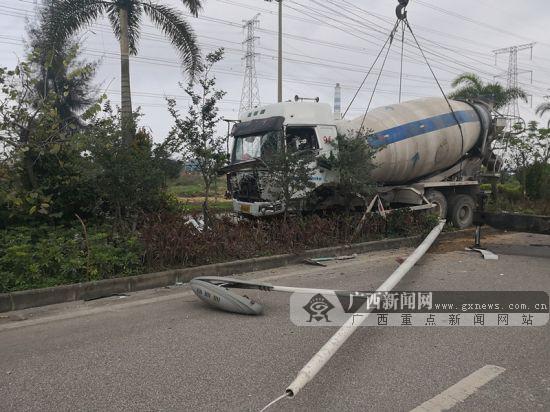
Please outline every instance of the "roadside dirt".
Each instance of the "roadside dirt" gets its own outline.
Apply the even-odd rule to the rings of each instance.
[[[432,253],[441,254],[453,251],[463,251],[466,247],[470,247],[474,244],[473,234],[468,234],[463,237],[447,240],[439,240],[431,247],[428,253]],[[482,246],[497,241],[501,242],[501,241],[514,235],[509,232],[486,234],[482,233],[481,242]]]

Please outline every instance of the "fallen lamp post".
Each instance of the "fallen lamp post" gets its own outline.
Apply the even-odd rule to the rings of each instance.
[[[251,289],[292,293],[313,293],[336,294],[336,290],[278,286],[260,282],[253,282],[221,277],[201,277],[193,279],[190,283],[192,290],[203,301],[222,310],[237,313],[252,315],[260,315],[263,309],[262,305],[247,297],[238,295],[230,291],[230,288]],[[292,398],[309,382],[313,379],[316,375],[332,357],[336,352],[368,317],[371,311],[365,309],[365,316],[358,321],[351,316],[298,373],[296,377],[286,389],[285,393],[267,405],[264,410],[285,397]],[[440,234],[445,224],[445,220],[440,220],[439,224],[433,229],[418,247],[400,265],[375,292],[390,292],[410,270],[424,255]]]

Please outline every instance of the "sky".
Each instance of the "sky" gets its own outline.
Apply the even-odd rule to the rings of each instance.
[[[521,115],[526,120],[548,121],[548,116],[540,120],[533,111],[550,93],[550,37],[547,30],[550,17],[550,1],[544,0],[411,0],[407,9],[409,22],[444,91],[450,92],[452,79],[463,72],[475,72],[488,82],[506,73],[510,56],[504,52],[496,57],[492,50],[536,42],[531,54],[529,49],[518,52],[519,85],[532,96],[532,104],[520,102]],[[334,86],[338,81],[342,86],[342,107],[347,106],[380,51],[396,20],[394,0],[283,0],[283,100],[296,96],[319,97],[321,102],[333,104]],[[178,0],[157,0],[181,10],[194,29],[204,54],[219,47],[225,47],[225,58],[214,68],[218,87],[227,93],[220,106],[220,114],[227,119],[236,119],[238,115],[244,76],[243,54],[244,22],[259,13],[256,34],[256,68],[261,104],[273,103],[277,97],[277,3],[260,0],[205,0],[198,18],[191,17]],[[173,122],[166,108],[166,97],[175,97],[183,113],[189,102],[179,84],[188,81],[179,64],[176,52],[150,21],[144,20],[138,55],[131,58],[131,82],[134,107],[141,106],[144,115],[140,124],[149,127],[158,143],[166,137]],[[83,57],[100,63],[95,81],[99,92],[105,92],[116,105],[120,100],[120,73],[118,45],[106,20],[99,20],[78,34],[82,41]],[[0,0],[0,66],[13,67],[24,57],[25,19],[33,18],[38,0]],[[406,31],[403,55],[402,100],[442,95],[410,33]],[[399,76],[401,65],[401,35],[400,31],[391,48],[371,104],[371,108],[398,102]],[[380,60],[350,108],[348,118],[361,115],[367,106],[379,72]],[[506,84],[506,76],[497,78]],[[219,128],[221,134],[225,128],[223,123]]]

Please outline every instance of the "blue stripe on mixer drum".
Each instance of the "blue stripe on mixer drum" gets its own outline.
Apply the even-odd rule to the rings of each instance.
[[[444,114],[412,122],[374,133],[368,137],[368,141],[371,146],[376,148],[420,135],[457,125],[457,123],[452,113]],[[475,111],[471,110],[466,111],[456,111],[455,114],[461,124],[466,123],[480,121]]]

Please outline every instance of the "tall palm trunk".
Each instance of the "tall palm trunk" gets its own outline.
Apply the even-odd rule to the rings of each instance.
[[[121,104],[122,126],[122,133],[123,141],[126,145],[130,145],[133,140],[135,132],[135,128],[132,110],[130,80],[129,44],[128,31],[128,10],[122,7],[119,11],[120,37],[121,76]]]

